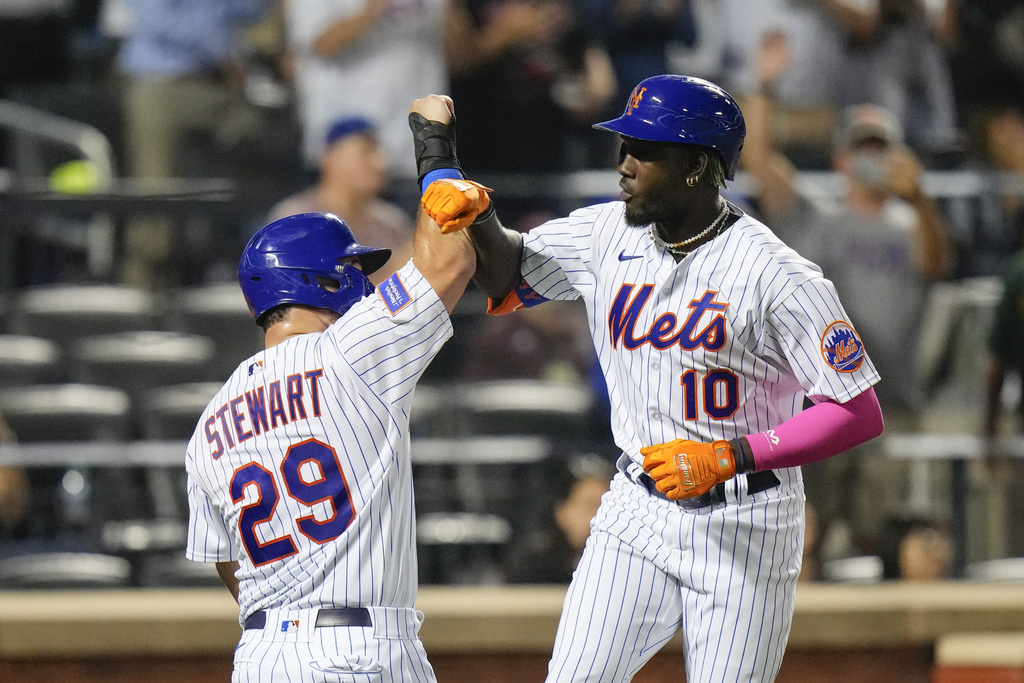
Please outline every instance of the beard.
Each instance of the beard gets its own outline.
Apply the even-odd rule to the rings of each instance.
[[[627,225],[631,227],[645,227],[664,220],[676,213],[676,208],[671,206],[668,201],[643,201],[634,196],[630,202],[625,206],[624,219]]]

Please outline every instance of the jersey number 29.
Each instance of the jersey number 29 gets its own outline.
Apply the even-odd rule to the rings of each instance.
[[[310,507],[329,500],[331,509],[328,517],[320,522],[312,513],[294,520],[297,530],[317,544],[324,544],[339,537],[352,521],[354,514],[349,490],[335,451],[332,447],[313,438],[290,446],[281,464],[280,469],[288,495],[302,504]],[[249,463],[235,470],[230,485],[230,493],[235,504],[245,499],[245,488],[253,484],[257,490],[256,500],[243,507],[239,520],[239,528],[244,546],[254,565],[260,566],[295,554],[298,550],[291,534],[261,542],[254,531],[256,526],[272,519],[280,497],[273,472],[256,463]]]

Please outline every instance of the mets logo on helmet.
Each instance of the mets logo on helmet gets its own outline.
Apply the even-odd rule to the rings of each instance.
[[[865,358],[864,346],[853,327],[844,321],[837,321],[829,325],[822,336],[821,343],[821,349],[823,357],[830,367],[840,372],[854,372],[861,366]]]
[[[630,99],[625,116],[626,115],[631,115],[633,110],[638,107],[645,91],[646,91],[646,87],[637,87],[633,92]]]

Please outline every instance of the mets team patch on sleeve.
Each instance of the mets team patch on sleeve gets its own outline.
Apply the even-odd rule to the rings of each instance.
[[[863,344],[853,327],[844,321],[837,321],[830,324],[822,336],[821,343],[822,356],[829,366],[838,371],[847,373],[856,371],[862,364],[865,357],[865,353]]]
[[[397,273],[395,273],[377,287],[378,292],[383,301],[390,311],[393,316],[411,301],[411,297],[408,292]]]

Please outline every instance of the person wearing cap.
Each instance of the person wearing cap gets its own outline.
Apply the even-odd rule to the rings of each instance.
[[[393,255],[384,266],[369,277],[375,285],[386,279],[412,256],[413,222],[402,209],[382,199],[381,194],[386,185],[386,160],[378,140],[377,129],[368,119],[361,117],[345,117],[334,121],[326,133],[317,182],[312,186],[285,198],[272,207],[267,217],[267,223],[291,215],[314,212],[330,212],[344,219],[360,243],[391,249]]]
[[[920,391],[915,379],[913,359],[928,284],[951,274],[954,256],[945,217],[920,186],[921,166],[904,142],[901,126],[891,111],[870,105],[853,106],[842,112],[833,140],[832,163],[842,187],[816,186],[808,193],[798,185],[794,166],[775,146],[769,124],[773,120],[772,81],[784,69],[788,58],[786,44],[767,40],[761,50],[758,65],[763,87],[746,104],[747,135],[741,163],[754,179],[753,202],[778,235],[798,253],[818,264],[839,292],[883,380],[875,388],[889,428],[898,431],[912,430],[920,409]],[[819,510],[826,529],[837,515],[846,516],[852,508],[858,474],[856,451],[805,468],[807,495]],[[869,497],[858,512],[868,518],[883,513],[888,500],[897,505],[903,500],[903,478],[888,472],[883,483],[859,486]],[[870,537],[873,522],[859,531]]]

